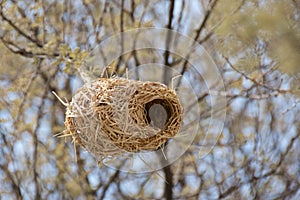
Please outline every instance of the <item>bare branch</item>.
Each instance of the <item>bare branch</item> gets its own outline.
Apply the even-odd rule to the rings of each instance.
[[[41,48],[44,46],[37,40],[33,38],[28,35],[22,30],[14,23],[8,18],[4,15],[3,10],[2,4],[0,7],[1,11],[0,9],[0,15],[4,21],[5,21],[12,27],[21,35],[25,38],[33,43],[37,46]]]

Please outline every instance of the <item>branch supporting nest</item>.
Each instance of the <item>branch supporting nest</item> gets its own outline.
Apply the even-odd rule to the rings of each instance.
[[[126,152],[153,151],[158,149],[178,133],[183,119],[182,117],[183,109],[174,91],[169,89],[163,84],[156,82],[144,82],[119,78],[113,78],[109,79],[101,78],[98,80],[86,83],[83,87],[78,90],[67,107],[65,124],[66,128],[65,134],[71,134],[75,142],[96,156],[99,161],[109,156],[121,155]]]

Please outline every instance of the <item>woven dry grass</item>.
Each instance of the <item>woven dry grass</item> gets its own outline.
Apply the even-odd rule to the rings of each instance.
[[[183,119],[182,118],[183,109],[174,91],[169,89],[163,84],[156,82],[144,82],[119,78],[111,78],[109,79],[101,78],[97,80],[86,84],[78,90],[67,107],[65,124],[66,128],[66,134],[71,134],[75,143],[78,144],[96,156],[99,161],[109,156],[119,155],[126,152],[153,151],[158,149],[178,133]],[[164,108],[166,115],[165,123],[160,127],[153,125],[153,119],[150,118],[149,111],[154,105],[159,105]],[[161,117],[159,113],[157,117]]]

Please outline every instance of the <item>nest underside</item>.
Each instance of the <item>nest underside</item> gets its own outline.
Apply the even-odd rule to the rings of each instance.
[[[156,82],[144,82],[119,78],[107,79],[102,78],[86,84],[77,91],[67,109],[65,125],[67,132],[71,133],[75,143],[80,145],[96,156],[99,160],[109,156],[113,156],[122,154],[126,152],[153,151],[158,149],[178,133],[182,120],[182,114],[183,110],[177,97],[174,91],[169,89],[163,84]],[[154,105],[159,105],[163,107],[166,113],[166,120],[162,127],[156,127],[152,122],[156,120],[160,121],[161,114],[156,115],[157,119],[150,119],[149,114],[149,109]]]

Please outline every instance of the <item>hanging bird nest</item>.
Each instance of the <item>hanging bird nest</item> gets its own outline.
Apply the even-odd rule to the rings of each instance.
[[[167,88],[164,84],[156,82],[144,82],[119,78],[113,78],[109,79],[102,78],[85,84],[76,92],[67,108],[65,124],[67,134],[71,134],[75,143],[78,144],[93,154],[100,160],[110,156],[120,155],[126,152],[153,151],[158,149],[164,145],[167,141],[178,133],[183,119],[182,118],[183,109],[174,91]]]

